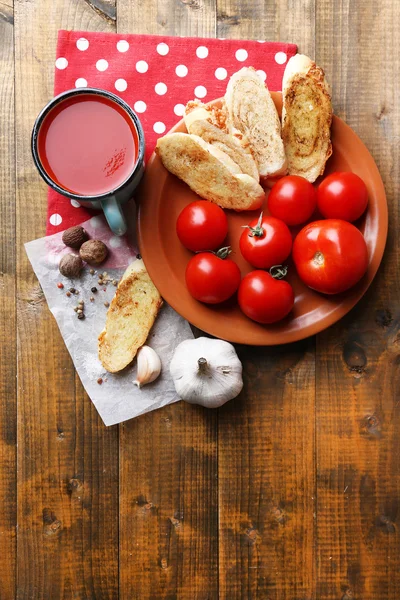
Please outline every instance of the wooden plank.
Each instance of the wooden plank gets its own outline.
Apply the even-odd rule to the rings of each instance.
[[[280,600],[309,599],[313,597],[315,584],[314,525],[315,488],[314,465],[314,413],[315,391],[314,366],[315,362],[314,343],[313,339],[283,348],[239,348],[245,375],[245,387],[241,397],[220,410],[218,436],[220,543],[219,561],[220,579],[220,598],[224,600],[258,599]],[[276,2],[219,0],[217,36],[297,42],[301,52],[314,54],[314,2]]]
[[[140,0],[134,3],[127,0],[117,0],[117,27],[119,32],[166,35],[178,35],[206,37],[215,37],[216,25],[216,0]]]
[[[128,600],[165,599],[216,600],[218,596],[218,553],[217,472],[216,457],[217,430],[216,413],[182,403],[178,403],[121,425],[120,434],[120,598]],[[127,0],[117,0],[118,32],[211,36],[215,34],[215,2],[211,0],[199,2],[152,0],[132,3]]]
[[[314,585],[315,569],[313,552],[314,540],[314,378],[314,342],[313,340],[278,349],[240,349],[245,373],[245,388],[241,398],[229,404],[220,411],[218,460],[219,476],[220,553],[220,597],[227,600],[265,598],[277,600],[311,597]]]
[[[121,425],[120,441],[120,598],[130,600],[189,598],[195,600],[217,600],[218,563],[217,532],[218,527],[217,508],[216,413],[182,403],[178,403]]]
[[[325,69],[332,84],[335,111],[355,129],[375,157],[386,187],[390,216],[390,234],[383,265],[369,292],[348,317],[319,336],[317,348],[317,495],[318,499],[317,522],[318,581],[317,598],[325,600],[334,599],[393,600],[400,597],[400,573],[399,569],[400,543],[399,521],[400,509],[400,406],[398,385],[399,327],[399,221],[398,200],[400,192],[399,161],[400,118],[398,73],[400,69],[400,14],[397,0],[352,2],[345,0],[337,3],[321,0],[317,4],[317,59]]]
[[[65,598],[118,598],[117,558],[118,538],[118,428],[107,429],[103,426],[76,378],[72,364],[54,321],[45,304],[44,299],[24,252],[22,243],[45,234],[46,206],[46,189],[32,163],[28,141],[35,116],[52,95],[54,60],[58,28],[101,30],[111,31],[113,27],[82,0],[37,0],[30,2],[15,1],[16,72],[17,221],[18,345],[18,583],[18,598],[52,599]]]
[[[12,600],[15,596],[16,568],[16,519],[17,515],[16,494],[16,419],[17,415],[16,398],[16,311],[15,288],[15,174],[14,111],[14,49],[13,26],[13,7],[0,2],[0,71],[2,75],[0,79],[0,207],[2,218],[2,225],[0,229],[0,354],[1,358],[0,381],[0,545],[0,597],[4,600]]]

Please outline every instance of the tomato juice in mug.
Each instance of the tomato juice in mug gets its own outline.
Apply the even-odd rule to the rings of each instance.
[[[126,230],[126,225],[120,204],[131,197],[142,176],[144,167],[144,135],[139,119],[132,109],[119,97],[106,91],[92,88],[67,91],[53,99],[42,111],[35,122],[32,137],[32,151],[35,163],[41,175],[52,188],[67,197],[78,201],[84,206],[103,209],[108,222],[114,233],[121,236]]]

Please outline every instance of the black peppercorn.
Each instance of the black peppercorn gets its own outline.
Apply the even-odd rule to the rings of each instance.
[[[96,293],[98,291],[96,287],[92,287],[91,290],[92,293]]]

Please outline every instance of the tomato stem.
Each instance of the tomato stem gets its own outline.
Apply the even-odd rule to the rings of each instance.
[[[262,226],[263,212],[261,212],[257,223],[255,227],[251,227],[250,225],[243,226],[243,228],[248,228],[250,231],[249,236],[252,237],[263,237],[263,236],[265,232]]]
[[[232,251],[230,246],[226,246],[219,249],[218,251],[214,252],[214,253],[218,258],[225,259],[230,255]]]
[[[279,265],[273,265],[269,270],[270,275],[275,279],[282,279],[286,276],[288,271],[288,267],[287,266]]]

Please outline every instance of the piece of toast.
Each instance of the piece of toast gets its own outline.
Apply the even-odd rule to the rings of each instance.
[[[248,210],[255,210],[260,208],[265,197],[264,191],[257,181],[247,174],[242,173],[240,167],[224,152],[195,135],[177,132],[170,134],[158,139],[156,150],[167,170],[181,179],[198,195],[217,204],[223,208],[239,211]]]
[[[214,112],[204,105],[199,104],[193,108],[193,102],[189,102],[187,106],[184,118],[186,127],[189,133],[199,136],[205,141],[213,145],[227,154],[240,168],[241,172],[249,175],[258,181],[259,175],[257,165],[248,146],[246,148],[238,138],[228,133],[213,122],[215,121]]]
[[[120,371],[130,364],[140,347],[144,345],[162,304],[161,296],[151,280],[142,260],[136,259],[126,270],[118,286],[114,297],[107,312],[105,328],[100,334],[98,340],[98,353],[99,359],[106,370],[113,373]]]
[[[312,183],[324,172],[326,162],[332,153],[332,146],[330,138],[330,130],[332,119],[332,107],[330,90],[325,78],[324,71],[319,67],[308,57],[304,55],[297,54],[288,61],[283,78],[283,87],[282,135],[288,164],[289,174],[302,176]]]
[[[286,161],[281,134],[281,126],[277,110],[267,87],[253,68],[244,67],[230,78],[225,95],[225,101],[229,117],[231,131],[235,128],[241,132],[247,140],[258,167],[259,175],[264,178],[286,173]]]

